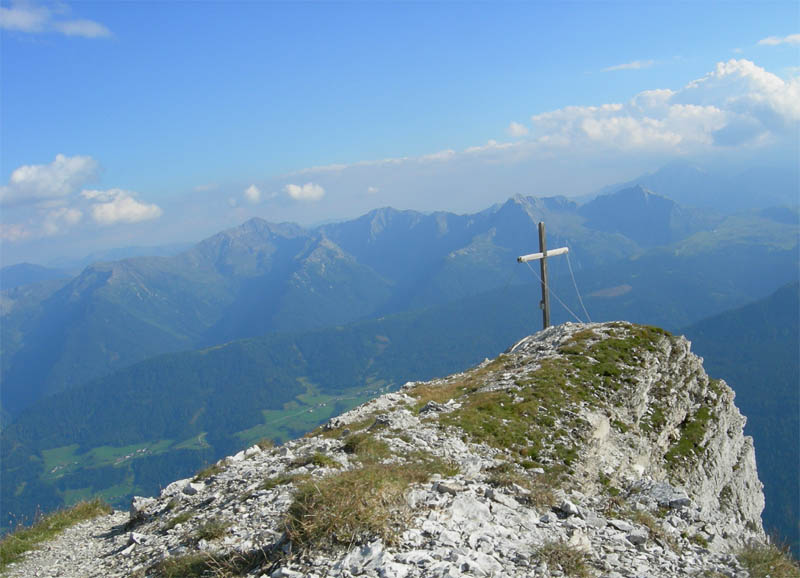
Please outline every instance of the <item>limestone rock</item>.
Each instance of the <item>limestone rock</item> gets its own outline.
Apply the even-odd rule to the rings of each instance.
[[[747,540],[765,541],[760,519],[764,501],[756,471],[752,439],[743,436],[744,419],[733,404],[733,393],[724,383],[709,379],[687,341],[653,329],[622,323],[555,326],[522,340],[502,356],[469,371],[422,384],[414,381],[331,420],[315,434],[266,450],[254,446],[218,462],[214,475],[202,481],[180,480],[168,485],[158,497],[132,499],[130,510],[79,524],[5,571],[8,576],[146,577],[159,575],[162,565],[204,552],[216,565],[211,571],[238,564],[241,575],[276,578],[342,576],[414,578],[496,576],[549,578],[567,574],[555,552],[565,549],[580,557],[592,575],[610,578],[718,575],[747,577],[732,553]],[[363,504],[381,504],[380,516],[365,517],[384,527],[353,528],[339,509],[324,533],[303,538],[303,527],[292,525],[291,512],[301,512],[303,524],[321,514],[324,483],[349,479],[358,481],[331,495],[355,509]],[[387,477],[375,486],[358,477],[369,468]],[[335,466],[300,465],[305,457],[327,456]],[[434,475],[417,474],[431,464],[439,464]],[[365,435],[371,442],[366,450],[355,447]],[[407,472],[411,481],[401,483],[399,472]],[[442,391],[426,399],[424,391]]]

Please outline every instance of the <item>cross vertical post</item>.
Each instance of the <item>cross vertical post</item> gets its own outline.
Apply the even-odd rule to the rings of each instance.
[[[538,228],[540,252],[517,257],[517,261],[521,263],[526,263],[533,260],[540,260],[541,284],[542,298],[540,302],[540,306],[543,311],[543,330],[550,326],[550,307],[547,264],[547,258],[567,253],[569,251],[568,247],[563,247],[551,250],[546,250],[546,241],[545,226],[544,222],[538,222]]]
[[[541,283],[541,288],[542,298],[540,304],[542,309],[543,321],[543,330],[550,326],[550,306],[548,280],[546,238],[544,221],[538,223],[539,246],[542,257],[540,261]]]

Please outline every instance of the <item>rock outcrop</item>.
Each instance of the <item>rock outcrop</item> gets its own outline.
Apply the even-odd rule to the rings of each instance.
[[[708,378],[686,340],[653,328],[621,323],[556,326],[524,339],[501,356],[464,373],[424,383],[410,383],[334,419],[307,436],[276,447],[254,446],[219,462],[190,479],[173,482],[155,498],[134,498],[129,514],[120,512],[75,527],[7,571],[10,576],[197,576],[201,575],[431,577],[490,576],[602,576],[607,577],[748,576],[733,554],[746,543],[766,541],[759,517],[765,501],[757,475],[752,440],[742,435],[745,420],[733,404],[734,394],[724,382]]]

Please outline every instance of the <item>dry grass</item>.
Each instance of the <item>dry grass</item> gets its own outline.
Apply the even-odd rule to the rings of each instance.
[[[329,456],[321,452],[315,452],[315,453],[300,457],[292,461],[291,466],[296,467],[307,466],[312,465],[316,467],[340,468],[341,464]]]
[[[4,537],[0,543],[0,571],[9,564],[18,561],[23,557],[24,553],[33,549],[40,544],[53,538],[67,528],[80,522],[111,513],[111,507],[100,499],[81,502],[70,508],[57,511],[44,517],[30,527],[19,529]]]
[[[213,540],[221,538],[226,534],[228,529],[231,525],[230,522],[219,519],[212,519],[201,525],[194,533],[194,537],[197,541],[204,540]]]
[[[529,503],[540,508],[553,506],[557,502],[554,491],[559,485],[558,479],[546,474],[525,474],[519,473],[512,464],[506,462],[489,470],[489,475],[486,480],[491,486],[509,488],[515,485],[520,487],[529,492],[527,499]]]
[[[738,560],[750,573],[751,578],[800,578],[800,568],[787,551],[772,544],[760,544],[749,546],[740,551],[737,556]]]
[[[209,478],[224,471],[224,469],[219,463],[215,463],[199,471],[193,478],[193,482],[198,482]]]
[[[383,459],[389,457],[391,452],[387,443],[365,432],[362,432],[349,435],[344,441],[343,450],[349,454],[354,454],[363,460],[372,461]]]
[[[567,576],[575,578],[588,578],[591,576],[586,563],[586,553],[563,542],[550,542],[542,546],[537,553],[538,558],[546,562],[551,573],[558,568]]]
[[[508,355],[501,355],[485,366],[466,372],[461,379],[454,379],[444,383],[422,383],[410,389],[407,393],[418,400],[415,407],[417,411],[423,407],[430,401],[438,403],[443,403],[466,393],[470,393],[475,391],[484,384],[483,380],[488,374],[505,368],[509,360]]]
[[[678,552],[678,544],[674,537],[665,531],[663,527],[653,515],[647,512],[637,510],[631,513],[630,518],[632,521],[648,528],[650,537],[657,540],[668,547],[674,552]]]
[[[403,496],[411,484],[427,481],[433,473],[452,474],[452,469],[439,460],[428,458],[401,464],[368,463],[360,469],[343,472],[321,479],[306,482],[299,487],[285,521],[287,534],[295,546],[301,549],[317,546],[352,545],[380,536],[386,543],[393,543],[409,513]]]

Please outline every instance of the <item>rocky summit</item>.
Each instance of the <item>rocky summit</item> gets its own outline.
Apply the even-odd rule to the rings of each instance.
[[[466,372],[423,383],[411,383],[335,418],[307,436],[276,447],[264,442],[216,463],[192,478],[173,482],[156,497],[134,499],[129,512],[117,512],[74,526],[6,571],[9,576],[188,576],[327,577],[596,576],[601,577],[750,576],[735,555],[746,545],[766,543],[760,517],[764,502],[751,439],[742,435],[745,421],[734,405],[734,393],[724,382],[708,378],[688,341],[655,328],[622,323],[554,326],[520,341],[503,354]]]

